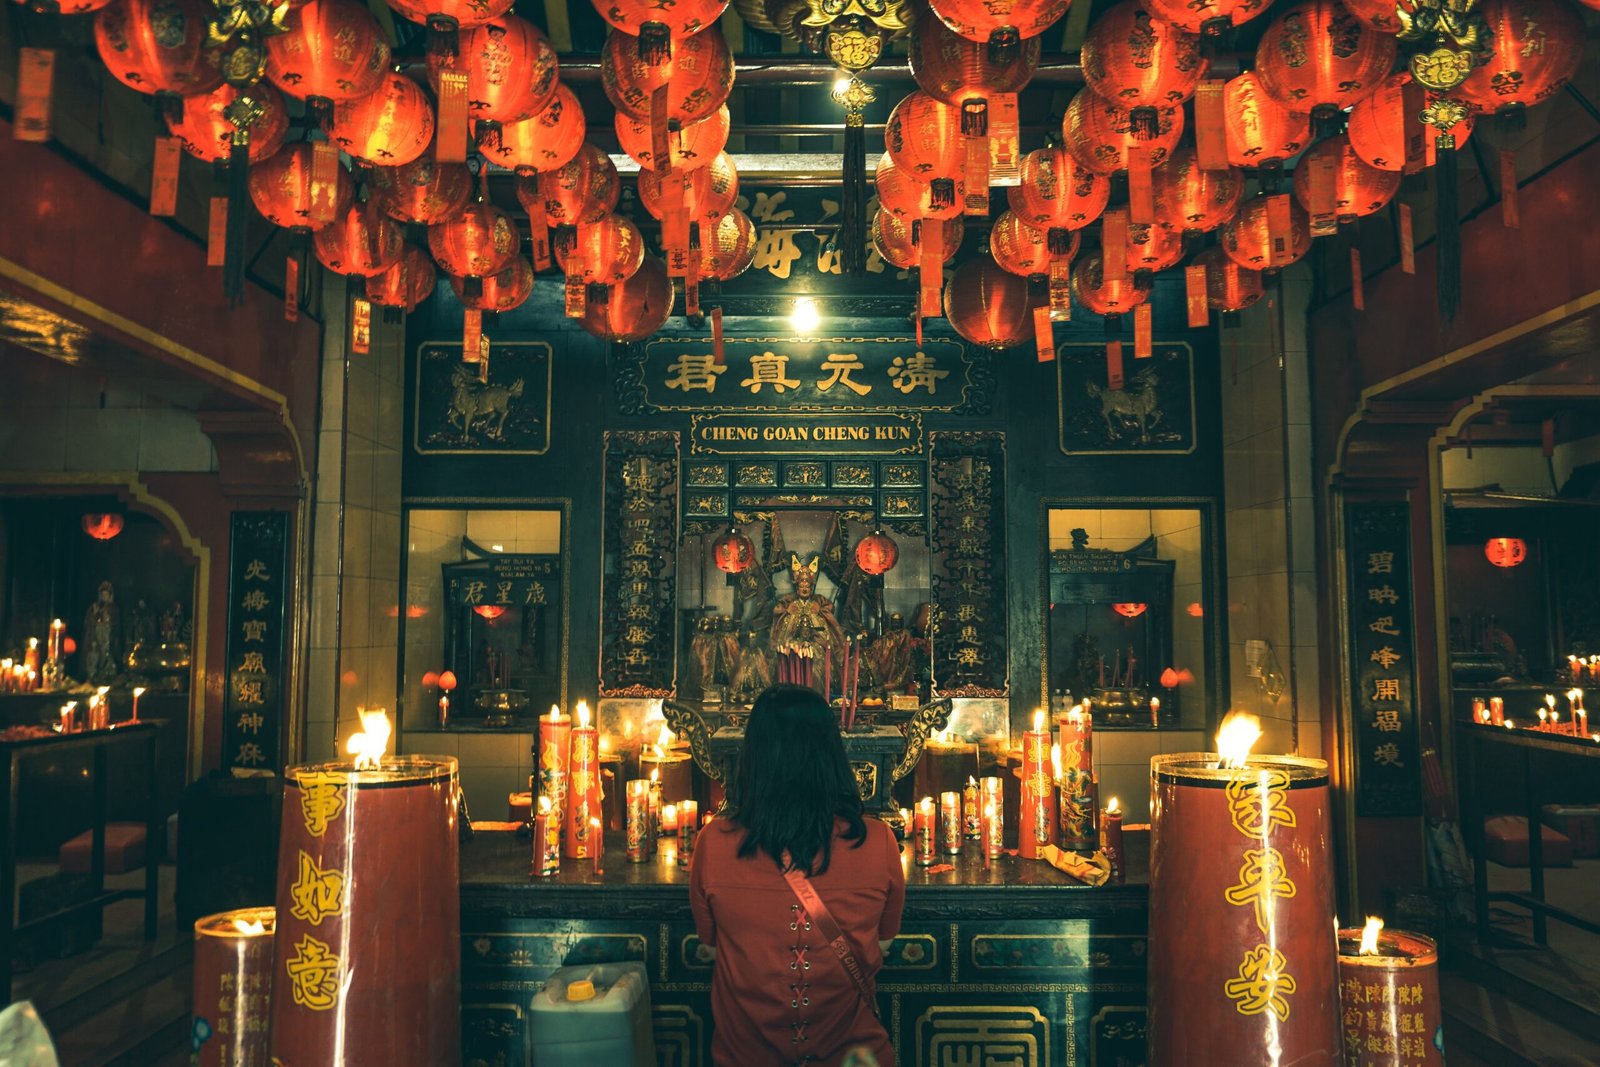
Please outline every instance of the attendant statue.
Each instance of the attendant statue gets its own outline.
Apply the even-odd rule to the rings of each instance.
[[[890,615],[885,632],[870,645],[868,659],[872,663],[875,680],[885,694],[903,693],[914,680],[916,663],[916,643],[901,614],[897,612]]]
[[[778,599],[774,607],[768,642],[774,654],[794,653],[813,659],[812,677],[819,688],[823,680],[822,662],[831,660],[835,673],[841,668],[845,639],[831,602],[816,592],[816,581],[821,557],[814,553],[804,559],[791,551],[788,562],[794,592]]]
[[[156,620],[145,598],[140,597],[136,601],[129,614],[126,630],[125,647],[131,660],[135,652],[149,649],[157,640]]]
[[[689,692],[697,698],[705,690],[715,686],[720,645],[720,636],[716,631],[716,618],[708,615],[701,619],[690,642],[689,655]]]
[[[722,615],[717,620],[718,640],[717,680],[719,684],[730,685],[738,670],[743,654],[738,627],[731,615]]]
[[[162,615],[160,621],[161,644],[171,647],[186,644],[191,632],[184,605],[178,601],[173,601],[169,607]]]
[[[736,703],[743,704],[752,703],[758,695],[772,684],[774,671],[772,657],[762,638],[760,626],[751,626],[744,630],[742,636],[742,646],[737,666],[729,684],[731,699]]]
[[[83,668],[85,676],[92,684],[107,684],[118,674],[116,647],[120,636],[119,616],[112,582],[102,581],[99,585],[96,598],[86,612],[83,631],[85,640]]]

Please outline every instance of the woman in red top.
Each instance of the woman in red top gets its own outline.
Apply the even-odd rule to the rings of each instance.
[[[770,687],[757,698],[748,724],[729,809],[710,822],[696,842],[691,881],[691,901],[700,941],[716,951],[712,993],[714,1022],[713,1061],[719,1067],[789,1067],[800,1064],[839,1065],[851,1049],[865,1045],[883,1067],[894,1067],[894,1053],[886,1031],[875,1015],[875,977],[882,965],[884,947],[898,933],[904,899],[904,876],[897,842],[887,824],[866,818],[833,713],[819,694],[805,687]],[[829,944],[816,915],[808,914],[784,873],[786,859],[809,879],[827,912],[846,937],[866,986],[866,999]]]

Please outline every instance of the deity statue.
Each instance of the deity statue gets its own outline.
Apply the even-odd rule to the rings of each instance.
[[[730,679],[730,694],[733,701],[741,704],[752,703],[759,694],[771,685],[773,680],[773,663],[771,655],[761,639],[761,628],[757,626],[745,627],[742,633],[742,646],[736,670]]]
[[[83,667],[86,678],[92,683],[103,684],[110,682],[118,673],[116,648],[120,635],[119,616],[112,582],[102,581],[99,585],[95,602],[86,611],[84,623],[84,654]]]
[[[902,615],[896,611],[890,615],[885,632],[871,644],[867,657],[873,668],[874,678],[885,694],[903,693],[915,679],[916,655],[916,640],[906,626]]]
[[[696,696],[716,684],[716,679],[721,636],[716,631],[716,618],[708,615],[700,620],[690,641],[688,692]]]
[[[178,601],[173,601],[167,610],[163,612],[160,621],[160,635],[162,644],[168,646],[186,644],[192,631],[189,623],[184,605]]]
[[[832,661],[836,672],[841,666],[844,635],[829,599],[817,593],[815,586],[821,557],[814,553],[804,559],[790,551],[787,564],[795,591],[778,599],[774,606],[769,637],[771,649],[775,654],[796,653],[819,661],[825,657]],[[813,669],[813,677],[820,684],[823,674],[822,669]]]
[[[722,615],[717,620],[718,635],[717,680],[721,685],[730,685],[737,672],[743,655],[738,627],[731,615]]]

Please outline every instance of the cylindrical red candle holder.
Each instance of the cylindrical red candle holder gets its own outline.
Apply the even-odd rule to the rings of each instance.
[[[592,835],[592,823],[600,817],[600,768],[597,731],[593,726],[580,725],[571,730],[563,843],[563,857],[577,859],[593,859],[599,846]]]
[[[1092,714],[1076,709],[1057,720],[1062,775],[1059,782],[1059,823],[1061,847],[1076,851],[1090,851],[1098,847],[1098,808],[1092,760]]]
[[[1491,697],[1489,701],[1490,720],[1490,724],[1496,726],[1502,726],[1504,723],[1504,700],[1500,697]]]
[[[1119,807],[1115,805],[1116,798],[1101,812],[1100,834],[1101,849],[1110,865],[1110,883],[1119,885],[1125,883],[1123,817]]]
[[[647,751],[640,756],[641,777],[649,778],[652,770],[659,770],[661,803],[676,805],[685,800],[694,799],[693,768],[692,755],[674,750]]]
[[[624,782],[621,753],[601,751],[600,756],[602,805],[605,828],[608,832],[623,833],[625,828],[625,799],[623,790]]]
[[[700,825],[699,806],[697,801],[687,800],[679,803],[678,844],[678,860],[681,866],[692,855]]]
[[[940,809],[939,815],[940,819],[939,834],[942,851],[948,855],[960,854],[963,840],[963,819],[961,794],[953,791],[946,791],[940,795],[939,805]]]
[[[969,776],[962,792],[963,833],[968,839],[977,840],[981,835],[981,810],[979,798],[979,788],[975,777]]]
[[[550,714],[539,719],[539,739],[537,793],[550,798],[556,825],[564,829],[565,819],[572,724],[572,719],[552,707]]]
[[[1338,936],[1339,946],[1338,967],[1344,1034],[1345,1064],[1349,1067],[1440,1067],[1444,1064],[1441,1002],[1438,981],[1438,952],[1432,938],[1402,931],[1380,931],[1376,954],[1359,954],[1362,929],[1340,929]]]
[[[384,758],[376,769],[356,769],[350,761],[301,766],[286,771],[278,869],[276,948],[272,1005],[272,1054],[280,1067],[356,1067],[368,1064],[453,1064],[460,1055],[460,922],[457,761],[447,757]]]
[[[1004,832],[1004,790],[1002,778],[986,777],[980,780],[980,822],[988,824],[986,854],[990,858],[998,856],[1003,848]],[[981,834],[984,827],[980,826]]]
[[[626,782],[625,858],[630,863],[643,863],[650,854],[649,839],[653,832],[650,798],[651,794],[650,782],[641,778]]]
[[[207,916],[194,923],[192,1037],[199,1042],[192,1061],[195,1067],[269,1067],[269,1034],[275,927],[274,909],[268,906],[233,910]]]
[[[531,873],[539,877],[548,877],[558,873],[560,866],[560,825],[548,797],[541,796],[532,820],[534,834],[531,858]]]
[[[1049,732],[1041,728],[1035,731],[1026,731],[1023,736],[1020,809],[1018,828],[1019,856],[1028,859],[1036,859],[1043,845],[1056,843],[1057,810],[1050,755],[1051,738]],[[1041,712],[1039,726],[1043,725]]]
[[[917,803],[914,816],[914,856],[916,864],[923,867],[930,866],[935,862],[935,827],[936,811],[933,797],[923,797]]]
[[[1324,761],[1290,756],[1249,757],[1243,769],[1220,768],[1215,753],[1187,753],[1154,757],[1150,896],[1148,1062],[1153,1067],[1211,1063],[1222,1049],[1231,1067],[1337,1065],[1342,1054],[1337,1000],[1327,767]]]

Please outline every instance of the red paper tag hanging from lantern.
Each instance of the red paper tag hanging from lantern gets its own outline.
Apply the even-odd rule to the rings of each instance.
[[[1338,0],[1303,0],[1273,21],[1257,46],[1254,71],[1261,88],[1283,106],[1332,119],[1378,89],[1390,73],[1396,57],[1396,39],[1360,24]]]
[[[1109,280],[1119,282],[1125,279],[1129,273],[1127,249],[1129,227],[1126,209],[1119,208],[1105,213],[1102,217],[1101,236],[1101,250],[1104,276]]]
[[[22,47],[18,56],[17,87],[14,115],[14,138],[23,142],[44,143],[50,139],[50,124],[55,54],[53,49]]]
[[[1504,113],[1543,102],[1564,86],[1576,73],[1582,57],[1586,37],[1582,19],[1572,7],[1557,0],[1485,0],[1478,10],[1489,27],[1488,52],[1452,95],[1482,113]]]
[[[518,252],[520,240],[515,224],[508,215],[488,204],[472,203],[456,217],[428,227],[428,245],[435,261],[445,273],[462,277],[483,278],[505,269]]]
[[[675,294],[664,264],[654,257],[646,257],[643,263],[629,279],[613,287],[606,303],[590,302],[579,323],[589,333],[603,340],[618,342],[641,341],[660,329],[671,315]]]
[[[451,69],[467,73],[468,117],[477,122],[508,124],[532,118],[548,105],[558,85],[559,65],[555,49],[535,25],[513,14],[502,15],[461,34],[459,56],[428,55],[429,73],[437,92],[439,71]]]
[[[1522,538],[1496,537],[1488,539],[1484,549],[1486,557],[1494,566],[1507,569],[1515,567],[1524,562],[1528,555],[1528,545]]]
[[[731,526],[714,540],[711,547],[713,562],[719,570],[731,577],[742,573],[750,567],[755,558],[755,548],[749,537],[735,527]]]
[[[464,163],[467,157],[469,77],[464,70],[446,69],[437,72],[432,78],[437,99],[436,139],[434,149],[434,159],[441,163]]]
[[[1410,74],[1400,73],[1390,77],[1378,91],[1355,106],[1349,116],[1347,131],[1351,146],[1360,159],[1371,166],[1387,171],[1398,172],[1412,169],[1408,164],[1413,155],[1408,149],[1412,132],[1419,143],[1416,153],[1418,165],[1433,165],[1435,156],[1434,141],[1437,131],[1414,121],[1413,111],[1419,112],[1439,96],[1430,92],[1418,93],[1419,100],[1408,100],[1406,89],[1412,86]],[[1464,147],[1473,130],[1473,118],[1468,114],[1450,128],[1458,149]]]
[[[1247,71],[1228,81],[1223,92],[1226,154],[1229,164],[1243,168],[1276,167],[1303,151],[1311,139],[1309,109],[1295,110],[1275,100],[1262,89],[1257,74]]]
[[[1200,169],[1208,171],[1223,170],[1230,166],[1227,155],[1225,98],[1226,82],[1220,79],[1205,79],[1197,85],[1194,103],[1195,154]]]
[[[1179,106],[1192,96],[1208,65],[1199,50],[1199,37],[1171,23],[1155,18],[1134,0],[1124,0],[1096,17],[1083,41],[1080,60],[1086,84],[1100,97],[1130,111],[1136,139],[1152,140],[1158,133],[1159,110]]]
[[[474,308],[466,308],[463,314],[463,337],[462,358],[464,363],[479,363],[482,359],[482,312]]]
[[[1239,265],[1251,270],[1280,269],[1300,260],[1310,248],[1309,218],[1304,209],[1284,193],[1272,211],[1283,213],[1285,224],[1275,229],[1269,219],[1269,207],[1277,199],[1270,196],[1257,196],[1244,201],[1235,219],[1222,228],[1220,244],[1228,256]]]
[[[934,12],[948,28],[965,38],[988,46],[994,62],[1003,63],[1015,53],[1021,42],[1037,37],[1053,24],[1067,11],[1070,0],[1009,0],[1000,4],[990,0],[939,0],[929,3]]]
[[[959,336],[974,345],[997,350],[1025,343],[1033,336],[1031,307],[1026,280],[1001,269],[989,260],[974,258],[960,265],[951,276],[944,293],[944,313]]]
[[[269,221],[281,227],[299,230],[316,230],[329,223],[315,219],[313,211],[313,145],[308,142],[297,142],[251,167],[248,181],[251,198],[258,211]],[[336,169],[331,217],[338,218],[354,199],[354,187],[342,167]]]
[[[919,314],[921,318],[937,317],[941,309],[941,294],[944,275],[945,251],[943,242],[944,230],[942,223],[936,220],[926,220],[917,227],[917,239],[921,247],[918,264],[921,292]]]
[[[733,207],[713,224],[702,228],[700,255],[696,270],[698,277],[723,281],[733,278],[747,270],[753,261],[757,236],[754,225],[745,213]]]
[[[241,95],[240,90],[225,84],[200,97],[186,100],[182,120],[167,120],[169,132],[181,141],[183,150],[193,157],[209,163],[226,163],[230,159],[235,128],[224,113]],[[249,127],[249,161],[256,163],[276,153],[283,145],[289,126],[288,114],[281,95],[267,83],[258,83],[247,92],[260,108],[258,117]]]
[[[1150,153],[1144,144],[1132,144],[1127,149],[1128,172],[1127,183],[1130,221],[1149,224],[1155,221],[1155,206],[1153,184],[1153,172],[1150,162]]]
[[[224,83],[221,71],[214,65],[215,55],[207,46],[207,25],[217,12],[207,0],[122,0],[100,10],[95,16],[94,34],[97,51],[112,75],[131,88],[148,95],[165,94],[186,97],[207,93]]]
[[[880,528],[860,540],[856,546],[855,559],[858,568],[867,575],[879,577],[891,570],[897,564],[899,552],[897,543]]]
[[[1128,148],[1139,141],[1148,149],[1151,167],[1161,167],[1182,136],[1185,120],[1183,108],[1157,109],[1152,126],[1136,122],[1131,112],[1085,88],[1078,93],[1069,104],[1063,119],[1063,142],[1076,160],[1088,168],[1107,175],[1128,169]]]
[[[1155,0],[1140,0],[1144,7],[1157,18],[1170,23],[1189,33],[1210,37],[1216,37],[1260,14],[1268,8],[1270,0]]]
[[[405,166],[372,168],[368,177],[373,196],[388,215],[398,221],[434,225],[452,219],[466,208],[472,197],[473,177],[464,164],[438,163],[427,153]]]
[[[342,206],[338,193],[338,187],[345,174],[337,146],[325,140],[311,141],[311,157],[310,216],[313,223],[317,225],[332,223],[339,215]]]
[[[1189,264],[1185,269],[1186,323],[1189,328],[1203,328],[1209,324],[1209,311],[1207,301],[1207,274],[1205,265],[1197,262]]]
[[[330,138],[353,158],[384,167],[405,165],[421,157],[434,139],[435,118],[432,106],[422,88],[414,81],[400,74],[386,74],[378,89],[362,98],[335,103],[329,129]]]
[[[151,195],[148,212],[154,217],[169,217],[175,215],[177,207],[181,143],[177,137],[155,137],[152,161]]]
[[[1411,204],[1402,202],[1398,206],[1398,241],[1402,273],[1415,275],[1416,271],[1412,212]]]
[[[954,32],[937,18],[919,19],[914,24],[908,43],[908,56],[911,72],[920,89],[947,105],[960,107],[967,99],[978,98],[992,101],[996,95],[1017,93],[1029,83],[1038,65],[1041,48],[1037,38],[1021,42],[1015,57],[1005,62],[992,62],[987,48]]]
[[[331,224],[316,231],[313,240],[316,257],[329,271],[349,276],[371,277],[383,273],[399,262],[404,250],[404,234],[401,226],[385,216],[372,204],[352,204]]]
[[[1232,167],[1206,171],[1199,164],[1196,149],[1182,145],[1174,151],[1166,164],[1152,174],[1155,222],[1162,229],[1183,234],[1212,232],[1234,218],[1243,197],[1244,175]]]
[[[492,312],[507,312],[519,307],[531,296],[535,283],[535,277],[530,262],[518,255],[505,270],[482,278],[481,291],[477,296],[468,296],[464,279],[451,276],[450,281],[458,299],[465,307]]]
[[[381,274],[366,280],[367,299],[376,306],[412,311],[433,291],[436,283],[436,270],[430,257],[418,247],[407,246],[400,261]]]
[[[308,0],[290,10],[285,20],[286,32],[266,36],[266,77],[286,95],[311,102],[337,102],[355,100],[377,91],[384,81],[391,56],[377,20],[364,5],[353,0]]]
[[[500,124],[492,129],[479,125],[479,149],[485,158],[522,176],[558,169],[571,161],[583,146],[587,131],[586,121],[576,95],[564,85],[559,85],[544,109],[531,118],[519,122]]]
[[[1150,359],[1153,354],[1152,339],[1153,317],[1151,304],[1145,302],[1135,307],[1133,312],[1134,330],[1134,359]]]
[[[1319,164],[1326,163],[1331,177],[1331,211],[1338,222],[1342,223],[1373,214],[1385,207],[1399,190],[1402,178],[1398,171],[1382,170],[1363,161],[1354,150],[1349,137],[1341,134],[1318,142],[1309,149],[1295,170],[1293,186],[1296,199],[1310,212],[1313,208],[1311,174]]]
[[[1200,268],[1204,274],[1204,301],[1210,309],[1233,314],[1257,303],[1264,296],[1264,286],[1261,273],[1239,266],[1219,247],[1211,247],[1198,254],[1191,269]]]
[[[1104,270],[1102,252],[1093,252],[1079,258],[1072,268],[1071,290],[1079,304],[1090,311],[1102,316],[1118,316],[1130,312],[1148,299],[1148,291],[1137,286],[1131,276],[1125,273],[1121,279],[1108,278]]]
[[[634,120],[619,112],[615,115],[614,124],[619,143],[624,152],[646,169],[661,171],[679,169],[690,170],[709,164],[726,146],[731,126],[731,119],[727,105],[722,105],[708,119],[686,125],[668,136],[669,152],[667,159],[658,159],[649,121]]]
[[[1121,340],[1111,340],[1106,342],[1107,388],[1113,392],[1119,392],[1125,387],[1123,346]]]

